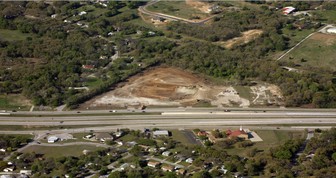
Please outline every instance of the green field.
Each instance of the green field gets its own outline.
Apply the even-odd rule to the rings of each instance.
[[[79,156],[83,154],[83,150],[88,150],[93,151],[101,149],[103,149],[98,147],[85,145],[67,146],[56,146],[52,147],[48,146],[39,146],[35,145],[27,148],[22,152],[25,153],[29,153],[33,152],[37,153],[42,154],[47,157],[53,157],[72,156]]]
[[[336,11],[330,10],[317,10],[319,11],[315,11],[313,14],[317,15],[318,18],[322,21],[328,23],[336,23]]]
[[[289,48],[292,47],[298,43],[303,39],[309,35],[310,34],[314,32],[314,30],[307,29],[299,30],[290,30],[286,28],[282,29],[282,31],[283,35],[289,38],[290,39],[289,42],[288,46]]]
[[[30,107],[26,105],[21,101],[26,100],[26,99],[20,95],[0,95],[0,110],[28,110],[29,108]]]
[[[10,30],[4,29],[0,29],[0,40],[13,41],[20,40],[24,40],[31,35],[28,34],[26,34],[19,32],[21,31],[15,30]]]
[[[321,67],[327,69],[336,70],[335,56],[336,52],[336,35],[332,35],[317,33],[312,36],[291,52],[285,56],[282,60],[292,61],[293,62],[300,65],[304,68],[305,67],[311,66],[316,67]]]
[[[159,2],[154,4],[147,7],[147,10],[154,12],[162,13],[174,16],[183,18],[190,19],[197,16],[202,19],[202,18],[209,17],[209,14],[206,13],[201,11],[201,10],[195,8],[188,5],[187,5],[185,1],[176,1],[172,2],[168,1],[161,1]]]

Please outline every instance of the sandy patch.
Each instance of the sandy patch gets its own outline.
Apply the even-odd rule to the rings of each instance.
[[[198,9],[203,12],[206,13],[210,13],[209,9],[211,6],[210,4],[196,0],[186,0],[186,4],[194,8]]]
[[[254,93],[253,101],[252,99],[251,104],[258,105],[276,104],[280,104],[283,100],[283,96],[279,87],[275,85],[271,85],[267,84],[263,85],[259,84],[258,85],[250,87],[253,95]]]
[[[243,44],[245,44],[256,39],[257,38],[263,33],[263,31],[258,29],[253,29],[255,30],[249,30],[242,33],[242,36],[231,39],[227,41],[216,42],[216,43],[225,47],[226,48],[231,48],[236,45]]]

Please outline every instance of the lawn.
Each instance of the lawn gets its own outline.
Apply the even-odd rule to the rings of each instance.
[[[235,155],[246,156],[246,153],[254,148],[256,148],[259,150],[263,150],[261,151],[267,150],[272,147],[275,147],[281,145],[288,140],[292,139],[301,138],[305,138],[306,135],[305,135],[304,131],[293,131],[273,130],[255,130],[255,132],[264,140],[261,142],[256,142],[253,146],[245,148],[238,148],[226,149],[226,151],[230,154]]]
[[[28,100],[21,95],[0,95],[0,110],[28,110],[29,108],[30,107],[26,105],[30,102]]]
[[[202,19],[202,18],[209,17],[209,14],[205,13],[200,10],[187,5],[185,1],[173,1],[175,2],[167,1],[161,1],[159,2],[154,4],[147,7],[147,10],[160,13],[164,13],[165,14],[183,18],[190,19],[197,16]]]
[[[301,44],[298,48],[295,49],[284,57],[282,60],[286,60],[291,61],[302,66],[303,67],[312,66],[317,67],[321,67],[327,69],[336,70],[335,56],[336,52],[336,35],[331,35],[327,34],[317,33],[312,36]]]
[[[101,149],[103,149],[98,147],[85,145],[67,146],[56,146],[52,147],[48,146],[42,146],[34,145],[27,148],[22,152],[25,153],[29,153],[33,152],[41,154],[43,154],[47,157],[56,157],[54,158],[65,156],[79,156],[83,154],[82,151],[84,150],[88,150],[95,151]]]
[[[88,79],[84,82],[84,86],[86,86],[90,88],[92,88],[96,87],[104,82],[100,79],[98,78],[89,77],[91,78],[86,78]]]
[[[323,21],[327,23],[334,24],[332,23],[336,23],[336,11],[332,10],[317,10],[319,11],[314,11],[313,14],[317,15],[321,21]]]
[[[292,47],[298,43],[303,39],[309,35],[310,34],[314,32],[315,31],[310,29],[296,30],[298,29],[294,30],[290,30],[286,28],[283,28],[282,31],[283,35],[289,38],[290,39],[289,42],[289,48]]]
[[[26,34],[19,32],[21,31],[15,30],[10,30],[4,29],[0,29],[0,39],[3,40],[9,41],[24,40],[31,35],[28,34]]]
[[[172,134],[172,136],[171,136],[173,140],[175,140],[183,144],[188,145],[192,145],[192,143],[190,143],[190,142],[182,132],[178,130],[170,130],[170,131]]]

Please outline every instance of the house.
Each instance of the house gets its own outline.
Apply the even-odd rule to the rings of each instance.
[[[123,132],[121,131],[117,132],[114,134],[117,138],[118,138],[122,136],[123,136]]]
[[[153,161],[149,161],[147,164],[147,166],[155,168],[158,168],[159,167],[161,163],[159,162]]]
[[[150,32],[149,30],[148,35],[152,36],[156,34],[155,32],[151,31]]]
[[[88,150],[83,150],[83,154],[86,155],[90,153],[92,151]]]
[[[2,148],[1,147],[0,152],[6,152],[6,149]]]
[[[188,158],[188,160],[187,158],[185,162],[192,164],[194,160],[192,159],[194,158]]]
[[[205,131],[199,131],[197,134],[197,136],[207,136],[209,134]]]
[[[174,168],[173,166],[169,165],[164,165],[164,167],[163,165],[161,169],[165,172],[173,172]]]
[[[138,142],[132,141],[130,141],[126,143],[127,146],[132,147],[138,144],[136,143]]]
[[[59,139],[59,138],[55,136],[52,136],[48,137],[48,143],[54,143],[58,141]]]
[[[90,139],[95,136],[92,134],[90,134],[83,137],[86,139]]]
[[[153,153],[157,152],[157,148],[153,147],[152,147],[148,149],[149,152],[153,152]]]
[[[13,172],[15,168],[16,167],[12,166],[7,168],[6,168],[2,171],[7,172]]]
[[[78,15],[80,16],[85,15],[88,13],[85,11],[81,11]]]
[[[183,155],[180,154],[176,155],[173,157],[180,161],[182,161],[186,160],[186,157]]]
[[[248,134],[243,130],[242,130],[230,131],[230,130],[226,133],[229,133],[228,136],[229,139],[231,139],[235,137],[242,138],[240,139],[248,140]]]
[[[51,18],[53,18],[53,19],[57,17],[57,14],[53,14],[52,13]]]
[[[121,141],[116,141],[117,144],[122,146],[123,144],[123,142]]]
[[[82,65],[82,68],[85,69],[94,69],[95,66],[93,65]]]
[[[96,133],[95,138],[96,140],[100,140],[101,142],[105,142],[107,140],[113,140],[113,136],[111,134],[103,132],[104,133]]]
[[[22,174],[30,176],[32,173],[32,171],[30,170],[20,170],[20,174]]]
[[[179,169],[175,172],[177,172],[177,174],[184,175],[186,174],[186,170],[184,169]]]
[[[169,136],[169,132],[166,130],[156,130],[158,131],[153,131],[153,137],[158,137],[165,136],[165,137]]]
[[[285,15],[287,15],[295,11],[295,8],[291,6],[287,6],[289,7],[285,7],[282,9],[282,13]]]
[[[166,151],[161,154],[164,156],[170,156],[172,153],[170,151]]]

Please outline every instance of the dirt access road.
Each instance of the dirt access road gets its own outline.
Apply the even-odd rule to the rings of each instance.
[[[206,81],[199,76],[176,68],[158,67],[146,71],[130,78],[127,82],[121,83],[113,90],[102,95],[96,97],[83,104],[81,107],[83,109],[87,108],[91,109],[96,108],[102,108],[106,109],[107,107],[116,108],[137,108],[142,105],[149,106],[191,106],[200,103],[208,103],[215,106],[233,106],[248,107],[250,104],[250,100],[240,97],[238,92],[231,86],[221,86],[212,84]]]

